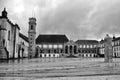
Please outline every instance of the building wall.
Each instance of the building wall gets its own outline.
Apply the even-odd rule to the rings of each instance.
[[[28,57],[28,46],[29,46],[28,42],[23,39],[24,38],[19,37],[19,46],[20,46],[22,47],[18,49],[20,49],[20,53],[18,54],[20,54],[20,58],[27,57]],[[22,51],[23,49],[23,53]]]
[[[61,57],[62,53],[64,53],[63,50],[63,44],[58,44],[60,43],[56,44],[46,44],[42,43],[44,44],[37,44],[37,47],[38,57]]]
[[[73,43],[69,43],[57,44],[51,44],[41,43],[43,44],[39,44],[35,45],[37,46],[36,52],[37,50],[38,56],[39,57],[67,57],[71,55],[70,54],[73,54],[71,56],[80,57],[97,57],[99,52],[98,44],[78,44],[74,43],[73,45]],[[72,53],[70,53],[70,48],[69,50],[70,46],[72,46],[73,47],[72,52]],[[68,49],[67,53],[65,49],[67,45],[68,47],[67,51]],[[76,46],[76,50],[75,48],[76,51],[74,51],[74,46]]]
[[[16,36],[15,39],[16,37],[15,42],[16,42],[15,45],[15,58],[18,58],[18,51],[19,39],[19,29],[16,29],[16,34],[15,32]]]
[[[12,58],[13,56],[13,30],[12,25],[10,25],[7,21],[7,19],[1,19],[1,26],[5,28],[6,30],[5,31],[1,33],[1,38],[2,36],[1,40],[5,39],[3,40],[5,40],[5,44],[4,47],[6,47],[9,53],[9,58]],[[9,39],[8,37],[9,35]]]
[[[6,25],[6,21],[7,23],[6,19],[0,19],[0,26],[2,30],[0,30],[0,59],[6,59],[6,55],[7,56],[5,52],[4,47],[8,44],[4,41],[6,41],[7,30]]]
[[[120,39],[116,39],[118,40],[113,40],[112,43],[113,53],[113,57],[120,57]],[[105,54],[105,50],[104,52],[105,48],[104,41],[101,41],[100,45],[99,43],[100,50],[99,48],[100,54],[104,55]]]
[[[104,50],[105,50],[105,46],[104,42],[100,42],[99,47],[100,47],[99,52],[101,57],[103,57],[105,53]]]
[[[70,41],[64,44],[64,53],[65,51],[64,56],[67,57],[74,57],[78,56],[78,43],[77,45],[74,41],[70,40]]]
[[[113,41],[113,57],[120,57],[120,39]]]
[[[98,45],[99,44],[78,44],[78,52],[80,57],[97,57],[99,52]]]
[[[9,20],[5,18],[1,18],[0,21],[0,26],[5,29],[7,30],[2,31],[4,30],[0,30],[0,41],[1,43],[0,44],[3,44],[2,48],[1,46],[1,51],[5,51],[0,55],[4,55],[4,57],[8,56],[4,54],[8,54],[9,58],[17,58],[18,57],[17,54],[18,54],[16,50],[16,47],[18,43],[18,38],[19,38],[18,34],[19,32],[19,28],[17,27],[13,24],[8,21]],[[1,58],[3,58],[3,56],[0,57]],[[3,41],[4,39],[4,43]]]

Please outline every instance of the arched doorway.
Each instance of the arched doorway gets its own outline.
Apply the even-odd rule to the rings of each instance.
[[[74,46],[74,54],[77,54],[77,46]]]
[[[72,45],[70,45],[69,50],[70,54],[74,53],[73,52],[73,48]]]
[[[68,54],[68,46],[65,46],[65,53]]]

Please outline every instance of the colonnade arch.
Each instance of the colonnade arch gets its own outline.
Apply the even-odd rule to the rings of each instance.
[[[69,54],[72,55],[77,54],[77,46],[75,45],[66,45],[65,48],[65,54]]]

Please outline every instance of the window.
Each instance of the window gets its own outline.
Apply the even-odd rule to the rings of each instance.
[[[54,50],[54,53],[57,53],[57,50]]]
[[[48,49],[48,53],[51,53],[50,49],[49,51]]]
[[[55,48],[57,48],[57,45],[52,46]]]
[[[82,48],[82,45],[80,45],[80,48]]]
[[[8,40],[10,40],[10,31],[8,31]]]
[[[57,47],[61,48],[64,46],[60,45]]]
[[[90,48],[93,48],[92,44],[91,46],[90,44]]]
[[[63,50],[61,48],[60,53],[63,53]]]
[[[31,25],[31,30],[33,30],[33,25]]]
[[[89,45],[87,45],[87,48],[89,48]]]
[[[94,49],[96,46],[97,45],[94,45]]]
[[[42,45],[39,45],[40,48],[42,48]]]
[[[44,43],[43,48],[47,48],[47,44],[46,46]]]
[[[86,48],[86,45],[83,45],[83,48]]]
[[[52,46],[52,45],[48,45],[48,46],[51,50]]]

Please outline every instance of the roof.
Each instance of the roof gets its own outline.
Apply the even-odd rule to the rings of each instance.
[[[76,43],[79,44],[97,44],[100,43],[96,40],[77,40]]]
[[[28,37],[27,37],[21,33],[19,33],[19,36],[27,42],[29,42]]]
[[[118,37],[114,39],[112,40],[115,41],[120,40],[120,37]]]
[[[55,35],[51,35],[41,34],[43,35],[39,35],[36,40],[36,44],[47,43],[65,43],[69,41],[67,37],[65,36],[67,35],[57,35],[59,34]]]
[[[12,23],[8,18],[7,16],[2,15],[1,14],[0,19],[4,19],[4,17],[11,26],[15,26],[16,27],[20,30],[20,27],[16,24]],[[2,12],[7,13],[4,7],[4,10],[1,12],[4,13]]]

